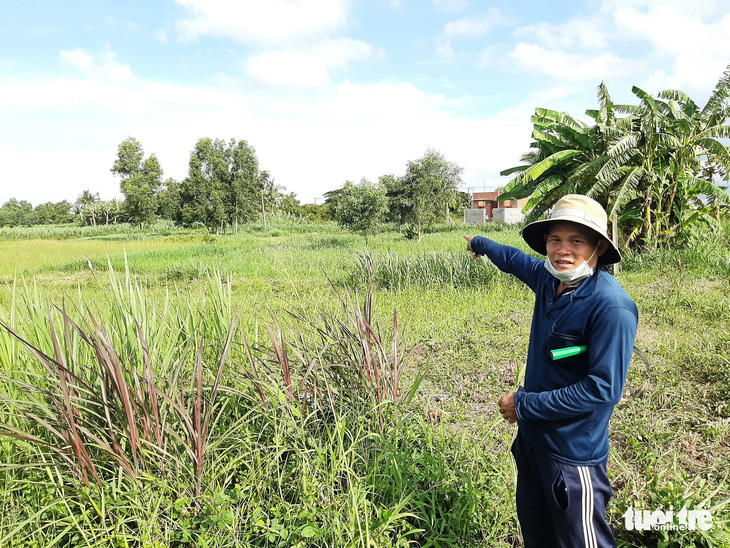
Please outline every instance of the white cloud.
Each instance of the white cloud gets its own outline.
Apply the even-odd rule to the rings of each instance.
[[[247,61],[246,66],[247,74],[269,85],[276,86],[309,87],[320,86],[326,84],[330,81],[329,73],[331,69],[347,67],[351,62],[365,60],[373,55],[373,48],[365,42],[344,38],[326,40],[313,46],[303,48],[264,52],[254,56]]]
[[[88,70],[93,66],[93,61],[91,55],[82,50],[77,49],[75,50],[61,51],[60,54],[61,59],[66,62],[70,66],[86,72]]]
[[[507,55],[508,62],[518,70],[535,74],[545,74],[558,79],[575,80],[600,80],[605,78],[609,75],[616,78],[633,75],[637,73],[644,64],[640,61],[622,58],[613,53],[607,52],[595,55],[585,54],[577,54],[559,50],[550,50],[534,44],[519,43]]]
[[[0,192],[0,205],[13,197],[19,200],[27,200],[35,206],[41,203],[67,201],[73,203],[84,190],[91,189],[94,194],[98,192],[102,201],[121,197],[118,181],[108,173],[116,153],[116,146],[66,150],[60,150],[46,146],[41,146],[32,150],[13,147],[0,146],[0,164],[10,167],[3,176],[4,181],[10,181],[14,186],[2,185]],[[33,179],[29,178],[27,166],[33,166]],[[44,184],[39,184],[38,180],[43,180]]]
[[[473,17],[468,17],[453,21],[447,23],[442,31],[441,36],[447,38],[478,38],[483,36],[490,30],[496,26],[504,24],[508,21],[497,8],[491,8],[486,14]]]
[[[250,45],[254,50],[243,65],[248,75],[270,86],[295,87],[315,87],[327,84],[331,79],[330,73],[333,69],[349,67],[350,63],[368,59],[373,53],[373,48],[363,41],[337,36],[347,26],[352,0],[240,0],[233,2],[226,0],[174,0],[191,14],[187,17],[179,20],[175,24],[181,38],[190,40],[207,35],[234,39]]]
[[[601,0],[599,12],[604,13],[610,13],[620,8],[650,9],[659,5],[679,7],[689,13],[702,13],[711,16],[726,8],[726,4],[724,0],[693,0],[691,3],[684,0]]]
[[[544,22],[539,22],[520,28],[515,32],[515,36],[533,36],[542,45],[549,48],[578,48],[603,49],[608,47],[608,39],[612,31],[600,19],[580,18],[574,18],[563,24],[551,24]]]
[[[438,57],[445,60],[452,60],[456,58],[456,54],[449,40],[439,40],[437,43],[436,52]]]
[[[730,18],[725,5],[715,0],[699,0],[693,3],[682,0],[602,0],[598,10],[591,15],[578,15],[560,24],[537,22],[517,30],[514,35],[524,40],[506,54],[493,47],[483,51],[482,65],[504,65],[505,56],[521,70],[528,70],[570,80],[642,77],[648,67],[659,67],[643,83],[633,82],[646,87],[646,91],[653,92],[672,86],[687,91],[712,89],[730,59],[727,54],[730,50]],[[532,38],[528,44],[526,38]]]
[[[337,119],[355,122],[375,121],[383,123],[416,117],[421,115],[434,116],[445,104],[445,98],[440,95],[428,95],[409,83],[382,83],[366,85],[362,84],[353,84],[347,79],[337,87],[336,101],[333,106]]]
[[[209,35],[226,37],[248,43],[294,42],[319,36],[327,36],[344,28],[347,22],[351,0],[238,0],[234,3],[227,0],[174,0],[191,14],[187,17],[179,20],[174,24],[183,39],[194,40],[201,36]]]
[[[81,49],[65,50],[60,52],[60,56],[62,64],[73,68],[81,72],[87,76],[95,77],[107,81],[132,81],[134,77],[130,66],[122,64],[117,61],[117,55],[111,51],[106,51],[99,54],[93,55]]]
[[[457,57],[452,45],[452,39],[470,39],[481,38],[494,27],[510,23],[497,8],[490,8],[487,13],[481,15],[464,18],[446,23],[442,31],[437,40],[437,48],[436,52],[439,57],[446,60],[451,60]]]
[[[93,55],[77,52],[65,56],[67,64],[87,70],[81,75],[60,79],[0,80],[0,115],[7,127],[7,137],[0,136],[0,159],[5,167],[3,181],[14,181],[14,186],[0,184],[0,204],[12,197],[33,202],[72,200],[86,187],[100,192],[104,200],[119,196],[119,181],[109,172],[119,143],[131,135],[139,140],[147,154],[156,153],[167,176],[180,180],[186,176],[190,150],[200,137],[245,139],[255,148],[261,169],[269,170],[277,183],[296,193],[302,201],[310,201],[327,191],[340,187],[346,180],[375,179],[386,173],[402,174],[407,161],[421,157],[429,146],[436,148],[465,168],[465,182],[473,187],[485,178],[499,179],[498,171],[516,163],[529,134],[529,114],[470,120],[455,116],[444,95],[427,93],[406,82],[358,84],[347,81],[306,93],[258,95],[230,77],[220,77],[213,86],[179,85],[133,78],[125,81],[109,81],[93,67],[101,61]],[[37,134],[45,136],[39,148]]]
[[[666,59],[673,59],[673,72],[669,74],[658,69],[645,83],[656,91],[667,88],[677,88],[687,91],[712,89],[730,61],[730,15],[705,21],[699,16],[694,7],[687,4],[669,5],[651,5],[645,12],[633,7],[622,7],[616,10],[613,15],[618,32],[635,40],[648,42],[651,46],[653,56]]]
[[[702,106],[728,66],[728,59],[708,58],[697,55],[685,55],[677,58],[672,66],[672,72],[668,73],[664,70],[658,69],[642,82],[637,85],[645,91],[652,94],[667,89],[680,89],[686,93],[701,106]]]
[[[467,0],[432,0],[434,7],[438,10],[444,12],[450,12],[461,11],[465,9],[468,5]]]
[[[695,16],[670,5],[656,5],[645,11],[640,11],[634,8],[626,7],[617,9],[613,14],[614,21],[619,32],[634,39],[649,42],[660,51],[668,53],[679,54],[687,51],[706,48],[707,31],[711,29],[713,25],[705,25]]]

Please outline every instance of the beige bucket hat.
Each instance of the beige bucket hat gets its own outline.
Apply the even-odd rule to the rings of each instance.
[[[565,196],[556,202],[548,219],[534,222],[524,227],[522,235],[527,244],[534,250],[541,254],[546,256],[546,244],[544,236],[548,231],[549,223],[559,221],[563,222],[568,221],[582,225],[590,229],[610,244],[604,254],[599,257],[599,264],[613,264],[621,261],[621,255],[609,237],[607,231],[607,215],[603,207],[596,201],[584,195],[571,194]]]

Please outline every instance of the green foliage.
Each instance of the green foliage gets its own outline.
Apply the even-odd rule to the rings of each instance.
[[[0,207],[0,227],[29,226],[37,223],[37,212],[34,212],[32,204],[26,201],[19,201],[13,198],[9,200]]]
[[[253,219],[261,202],[261,193],[259,186],[258,162],[254,150],[246,141],[233,139],[228,143],[218,139],[203,138],[198,141],[190,157],[188,177],[182,182],[180,189],[180,221],[188,226],[201,221],[211,233],[228,225],[236,226],[238,223]]]
[[[121,177],[120,188],[125,197],[123,207],[126,218],[131,222],[140,225],[152,221],[159,207],[158,198],[162,185],[161,179],[163,171],[155,154],[151,154],[148,158],[144,160],[144,153],[141,145],[134,137],[130,137],[121,142],[118,148],[118,157],[111,169],[111,172]]]
[[[304,204],[298,207],[298,212],[306,221],[313,222],[335,221],[332,205],[325,202],[325,204]]]
[[[261,202],[262,212],[265,225],[267,216],[282,215],[303,215],[302,208],[294,193],[285,193],[285,188],[275,183],[269,172],[264,170],[258,173],[258,177],[261,195]],[[316,218],[316,209],[313,205],[309,210],[311,218]]]
[[[164,187],[160,192],[158,196],[158,209],[157,213],[161,218],[174,221],[179,217],[181,206],[181,183],[169,178],[164,182]]]
[[[350,283],[354,285],[367,281],[381,289],[402,290],[412,286],[452,288],[459,287],[477,288],[500,283],[498,271],[492,264],[484,260],[475,260],[468,254],[461,252],[433,252],[412,256],[406,256],[392,253],[376,254],[359,252],[356,256],[356,263],[350,277]]]
[[[529,212],[528,221],[537,219],[564,195],[571,193],[587,194],[601,202],[611,216],[617,214],[623,236],[622,241],[634,247],[641,246],[652,247],[682,241],[697,223],[718,220],[730,201],[720,177],[726,182],[730,159],[730,149],[722,142],[730,133],[728,124],[730,87],[730,71],[726,71],[719,81],[704,108],[700,109],[685,93],[675,90],[665,90],[653,97],[635,86],[632,91],[640,101],[639,105],[615,105],[603,83],[598,88],[599,109],[586,112],[596,123],[589,126],[564,113],[538,108],[533,117],[532,151],[521,158],[526,164],[502,171],[503,175],[518,173],[506,186],[502,197],[531,197],[524,209]]]
[[[376,231],[383,220],[387,209],[387,201],[385,189],[379,185],[375,185],[364,178],[358,185],[348,181],[343,187],[340,192],[334,208],[334,215],[339,224],[355,232],[359,232],[367,239]]]
[[[48,310],[41,296],[28,287],[12,289],[16,295],[12,318],[1,335],[3,436],[15,441],[0,473],[17,489],[5,493],[4,506],[14,525],[0,530],[2,545],[34,545],[55,537],[66,543],[105,546],[141,542],[146,545],[219,546],[223,538],[250,546],[382,546],[454,542],[478,532],[489,514],[487,476],[476,482],[470,471],[459,469],[469,451],[463,440],[453,442],[446,431],[434,431],[407,411],[419,384],[399,392],[405,356],[396,315],[387,339],[374,324],[372,294],[360,309],[343,296],[342,315],[294,316],[287,324],[272,316],[267,326],[269,346],[250,346],[232,311],[230,289],[215,272],[209,279],[205,308],[195,309],[184,298],[155,307],[128,269],[121,280],[110,269],[111,299],[104,307],[105,320],[85,311]],[[42,514],[43,528],[23,527]]]
[[[418,230],[418,228],[410,223],[406,223],[402,228],[402,232],[405,238],[409,240],[419,239],[422,235]]]
[[[388,190],[389,198],[401,221],[410,221],[417,230],[419,241],[423,235],[424,227],[434,222],[444,214],[457,189],[461,183],[461,174],[464,169],[452,162],[447,161],[442,153],[433,149],[428,149],[422,158],[407,163],[405,175],[400,179],[386,178],[383,182]]]
[[[35,224],[47,225],[54,224],[65,224],[73,222],[72,205],[68,201],[64,200],[58,203],[46,202],[35,207]]]

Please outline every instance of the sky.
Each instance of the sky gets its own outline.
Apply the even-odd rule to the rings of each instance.
[[[190,154],[199,138],[246,140],[255,150],[260,168],[303,203],[323,203],[322,193],[365,178],[375,182],[382,174],[404,175],[407,163],[434,149],[463,168],[463,190],[490,190],[509,181],[498,172],[520,164],[520,156],[529,150],[532,114],[537,107],[562,111],[587,121],[584,112],[597,106],[596,87],[604,81],[615,103],[639,104],[631,89],[634,85],[653,95],[664,89],[681,89],[702,107],[730,62],[730,3],[725,0],[600,0],[548,2],[533,0],[25,0],[0,0],[0,205],[12,197],[34,204],[74,200],[87,188],[105,200],[120,198],[119,179],[110,172],[119,144],[129,136],[139,140],[146,156],[156,154],[167,177],[182,181],[187,175]]]

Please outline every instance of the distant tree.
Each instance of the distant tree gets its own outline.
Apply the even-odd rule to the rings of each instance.
[[[111,169],[112,173],[116,174],[123,178],[128,178],[140,172],[144,161],[144,154],[142,146],[134,137],[129,137],[119,144],[117,154],[117,159]]]
[[[408,188],[405,184],[403,178],[388,174],[379,177],[379,184],[385,188],[388,201],[388,205],[387,220],[402,226],[412,215],[413,208],[412,207],[411,199],[408,193]]]
[[[237,142],[233,138],[228,144],[219,139],[202,138],[198,141],[190,157],[188,177],[181,183],[180,193],[181,207],[181,220],[185,225],[200,221],[211,231],[231,225],[236,227],[239,222],[248,221],[255,217],[260,210],[261,196],[259,183],[258,162],[253,148],[244,141]]]
[[[34,210],[36,219],[36,223],[41,225],[54,224],[55,210],[54,204],[51,202],[41,204],[37,205]]]
[[[349,181],[343,186],[335,207],[334,215],[340,225],[346,227],[351,231],[363,234],[368,243],[369,238],[383,221],[387,210],[386,189],[363,178],[359,184],[355,184]]]
[[[95,205],[99,200],[99,193],[93,193],[89,190],[84,190],[77,198],[72,209],[72,211],[79,219],[83,225],[96,225],[96,214]]]
[[[293,215],[297,216],[301,215],[301,205],[294,192],[289,192],[291,193],[281,194],[279,209],[282,213],[289,215]]]
[[[212,233],[227,220],[226,209],[226,193],[221,179],[228,176],[222,173],[228,170],[219,145],[220,141],[214,142],[208,138],[198,140],[190,156],[188,177],[181,184],[181,222],[187,226],[197,222],[203,223]]]
[[[407,163],[406,172],[402,179],[403,188],[400,198],[405,206],[409,206],[408,217],[414,224],[419,240],[422,236],[424,227],[432,223],[443,214],[452,195],[461,185],[461,174],[464,169],[453,162],[447,161],[443,154],[433,149],[428,149],[422,158]]]
[[[32,204],[26,201],[22,201],[12,198],[0,207],[0,226],[30,226],[36,223],[36,216],[34,212]]]
[[[453,213],[458,217],[463,217],[464,210],[469,207],[471,198],[470,194],[466,192],[456,190],[452,192],[447,203],[447,214]]]
[[[278,206],[279,193],[275,184],[268,171],[264,170],[259,172],[258,177],[261,199],[261,210],[264,228],[266,229],[267,225],[267,214],[273,214]]]
[[[323,222],[335,220],[331,204],[326,203],[322,204],[307,204],[304,204],[299,207],[299,214],[306,220],[310,222]]]
[[[55,224],[64,224],[73,222],[72,204],[66,200],[63,200],[54,204],[55,215],[53,220]]]
[[[120,188],[125,197],[123,207],[126,217],[132,222],[140,225],[153,220],[158,208],[157,198],[162,186],[161,180],[163,171],[155,154],[150,155],[145,161],[141,144],[134,137],[130,137],[121,142],[118,148],[118,157],[110,171],[121,177]]]
[[[181,184],[170,177],[164,183],[163,187],[158,196],[158,209],[157,214],[164,219],[180,222],[181,198]]]
[[[228,154],[230,170],[230,182],[229,199],[232,205],[229,211],[229,218],[233,224],[236,233],[239,222],[245,222],[256,217],[258,210],[257,202],[259,178],[258,161],[253,148],[244,140],[236,141],[232,138],[228,145]]]
[[[72,206],[68,201],[64,200],[64,201],[56,203],[49,202],[36,206],[34,210],[37,224],[63,224],[73,222]]]
[[[337,208],[337,204],[343,193],[344,187],[333,190],[324,193],[325,202],[324,203],[329,206],[333,213]]]
[[[103,221],[105,225],[112,224],[116,224],[122,212],[122,205],[118,200],[114,199],[110,201],[100,201],[95,204],[95,208],[99,222]]]

